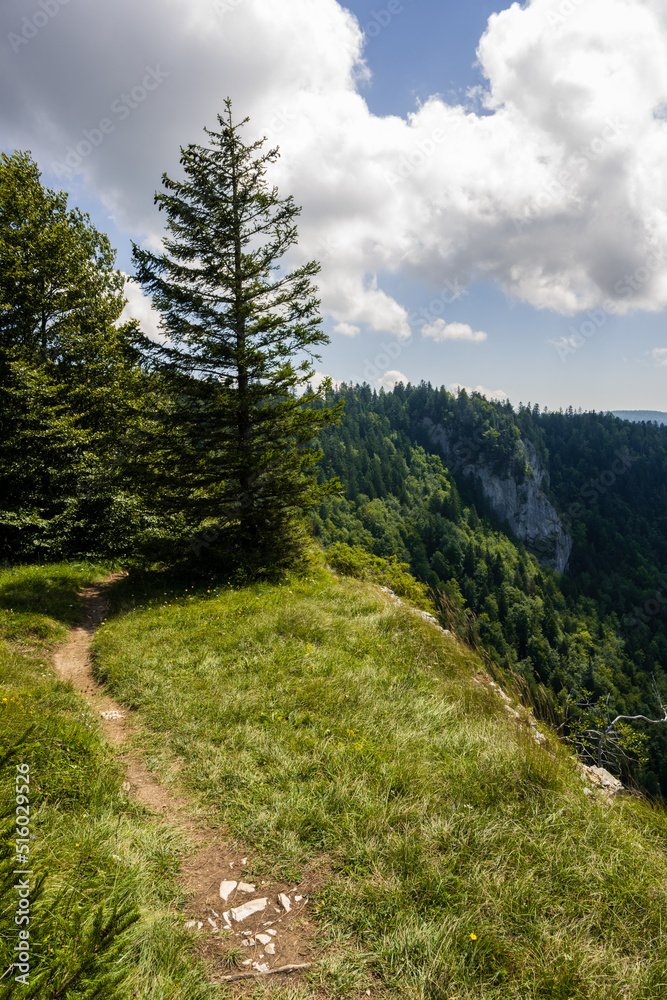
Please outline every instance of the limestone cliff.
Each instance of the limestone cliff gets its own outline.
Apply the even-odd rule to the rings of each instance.
[[[542,490],[549,485],[548,472],[540,464],[538,456],[531,442],[520,440],[517,445],[520,456],[525,459],[526,475],[523,483],[508,475],[498,475],[485,459],[483,444],[474,442],[455,443],[446,429],[425,417],[424,423],[434,444],[438,446],[450,467],[461,474],[474,477],[481,487],[485,497],[494,512],[543,564],[552,566],[561,573],[566,569],[572,547],[572,540],[555,509]]]

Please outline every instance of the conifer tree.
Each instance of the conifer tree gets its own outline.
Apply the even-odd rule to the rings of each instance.
[[[0,558],[59,558],[72,555],[127,554],[133,546],[133,531],[143,529],[143,517],[118,458],[133,448],[133,427],[140,421],[142,408],[150,406],[147,377],[138,364],[142,356],[133,345],[135,323],[122,321],[124,276],[114,266],[115,253],[107,239],[78,208],[68,208],[67,194],[43,187],[39,170],[28,151],[0,155],[0,460]]]
[[[314,260],[283,274],[280,260],[297,243],[296,219],[300,212],[291,197],[282,199],[266,181],[266,171],[279,155],[277,149],[263,151],[264,139],[247,145],[240,134],[248,119],[235,124],[229,99],[216,131],[205,129],[210,144],[181,147],[184,178],[176,181],[163,174],[163,189],[154,199],[168,219],[162,255],[134,246],[136,277],[161,314],[165,343],[145,345],[172,386],[172,404],[161,413],[163,433],[155,438],[152,461],[153,481],[165,513],[180,517],[195,534],[194,545],[253,572],[290,557],[303,514],[338,486],[334,483],[316,484],[316,467],[320,455],[311,445],[320,428],[339,419],[339,410],[326,407],[327,382],[318,392],[309,389],[317,347],[328,342],[322,331],[313,281],[320,267]]]

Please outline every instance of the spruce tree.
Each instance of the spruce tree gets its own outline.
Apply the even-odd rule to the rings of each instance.
[[[43,187],[39,170],[28,151],[0,155],[0,466],[0,559],[60,558],[76,555],[129,555],[136,535],[148,522],[132,490],[120,459],[134,448],[133,430],[152,403],[149,392],[152,382],[140,368],[141,355],[133,345],[135,323],[122,321],[124,276],[114,266],[115,253],[107,239],[78,208],[69,208],[67,194]]]
[[[263,150],[265,139],[247,145],[241,136],[248,119],[235,124],[229,99],[216,131],[204,129],[210,144],[181,147],[182,180],[162,176],[163,189],[154,199],[168,220],[161,255],[134,246],[136,278],[161,314],[164,344],[145,343],[172,387],[171,403],[160,413],[162,433],[154,438],[148,484],[156,494],[164,511],[190,531],[192,547],[253,572],[291,559],[303,514],[338,486],[335,481],[317,484],[316,467],[320,454],[311,446],[321,427],[339,420],[339,409],[326,407],[327,383],[316,392],[309,389],[317,347],[329,341],[322,331],[313,279],[320,269],[314,260],[284,274],[280,260],[297,243],[296,219],[300,211],[291,197],[283,198],[266,181],[266,171],[278,156],[278,149]]]

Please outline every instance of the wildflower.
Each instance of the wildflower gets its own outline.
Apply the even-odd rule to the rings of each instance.
[[[472,933],[471,932],[470,937],[472,941],[476,941],[477,939],[477,935],[474,933]]]

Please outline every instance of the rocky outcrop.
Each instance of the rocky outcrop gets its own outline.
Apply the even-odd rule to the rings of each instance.
[[[424,423],[434,444],[439,447],[450,467],[466,476],[473,476],[481,487],[487,501],[494,512],[542,563],[562,572],[566,569],[572,548],[572,540],[555,509],[544,493],[549,484],[548,472],[541,465],[532,442],[520,441],[517,446],[522,451],[527,470],[526,479],[520,483],[509,475],[498,475],[485,459],[482,446],[473,444],[466,448],[454,446],[446,429],[427,418]]]

